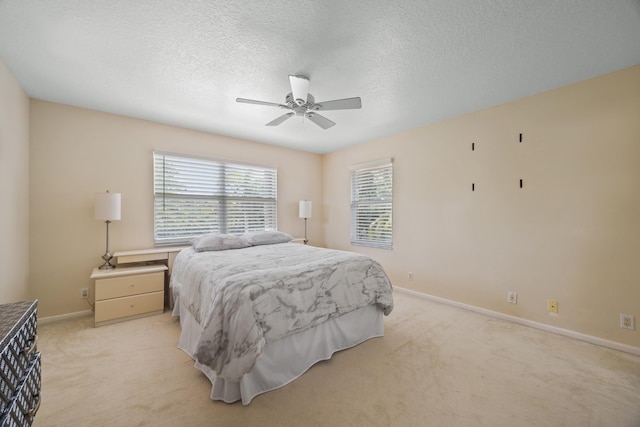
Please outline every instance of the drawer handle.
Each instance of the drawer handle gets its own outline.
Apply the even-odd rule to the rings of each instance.
[[[40,394],[33,395],[36,400],[34,404],[34,407],[30,408],[24,415],[31,421],[33,420],[36,414],[39,409],[41,403]]]
[[[30,345],[29,343],[29,347],[24,348],[22,351],[24,354],[29,355],[33,353],[36,350],[37,346],[38,337],[36,334],[32,339]]]

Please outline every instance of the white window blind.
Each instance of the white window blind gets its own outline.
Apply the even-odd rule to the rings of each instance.
[[[250,231],[277,230],[277,169],[232,163],[216,160],[155,151],[154,156],[154,237],[156,245],[186,243],[193,237],[206,233],[213,232],[239,234]]]
[[[357,165],[351,167],[351,207],[352,215],[351,240],[352,244],[371,246],[391,249],[392,245],[392,228],[393,168],[391,159],[384,159],[379,161]]]

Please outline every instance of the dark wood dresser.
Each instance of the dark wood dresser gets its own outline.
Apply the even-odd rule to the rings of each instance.
[[[37,300],[0,305],[0,427],[27,426],[31,425],[40,404],[41,374],[41,357],[37,349]]]

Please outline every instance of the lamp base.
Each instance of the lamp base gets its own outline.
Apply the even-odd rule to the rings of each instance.
[[[305,221],[304,234],[304,239],[303,241],[305,245],[307,244],[309,240],[308,241],[307,234],[307,219],[305,216],[304,221]]]
[[[114,269],[117,267],[109,262],[114,257],[108,252],[102,256],[102,258],[105,262],[105,263],[97,268],[100,270],[107,270]]]

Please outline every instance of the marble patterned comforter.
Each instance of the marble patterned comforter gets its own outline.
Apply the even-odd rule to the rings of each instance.
[[[387,316],[393,309],[392,286],[381,266],[369,257],[349,252],[331,250],[292,243],[282,243],[224,251],[197,252],[191,247],[180,252],[175,260],[171,277],[171,289],[179,298],[180,310],[189,310],[201,327],[198,348],[192,356],[199,362],[213,369],[218,376],[230,381],[236,381],[253,367],[267,340],[275,340],[313,327],[327,320],[371,304],[377,304]]]

